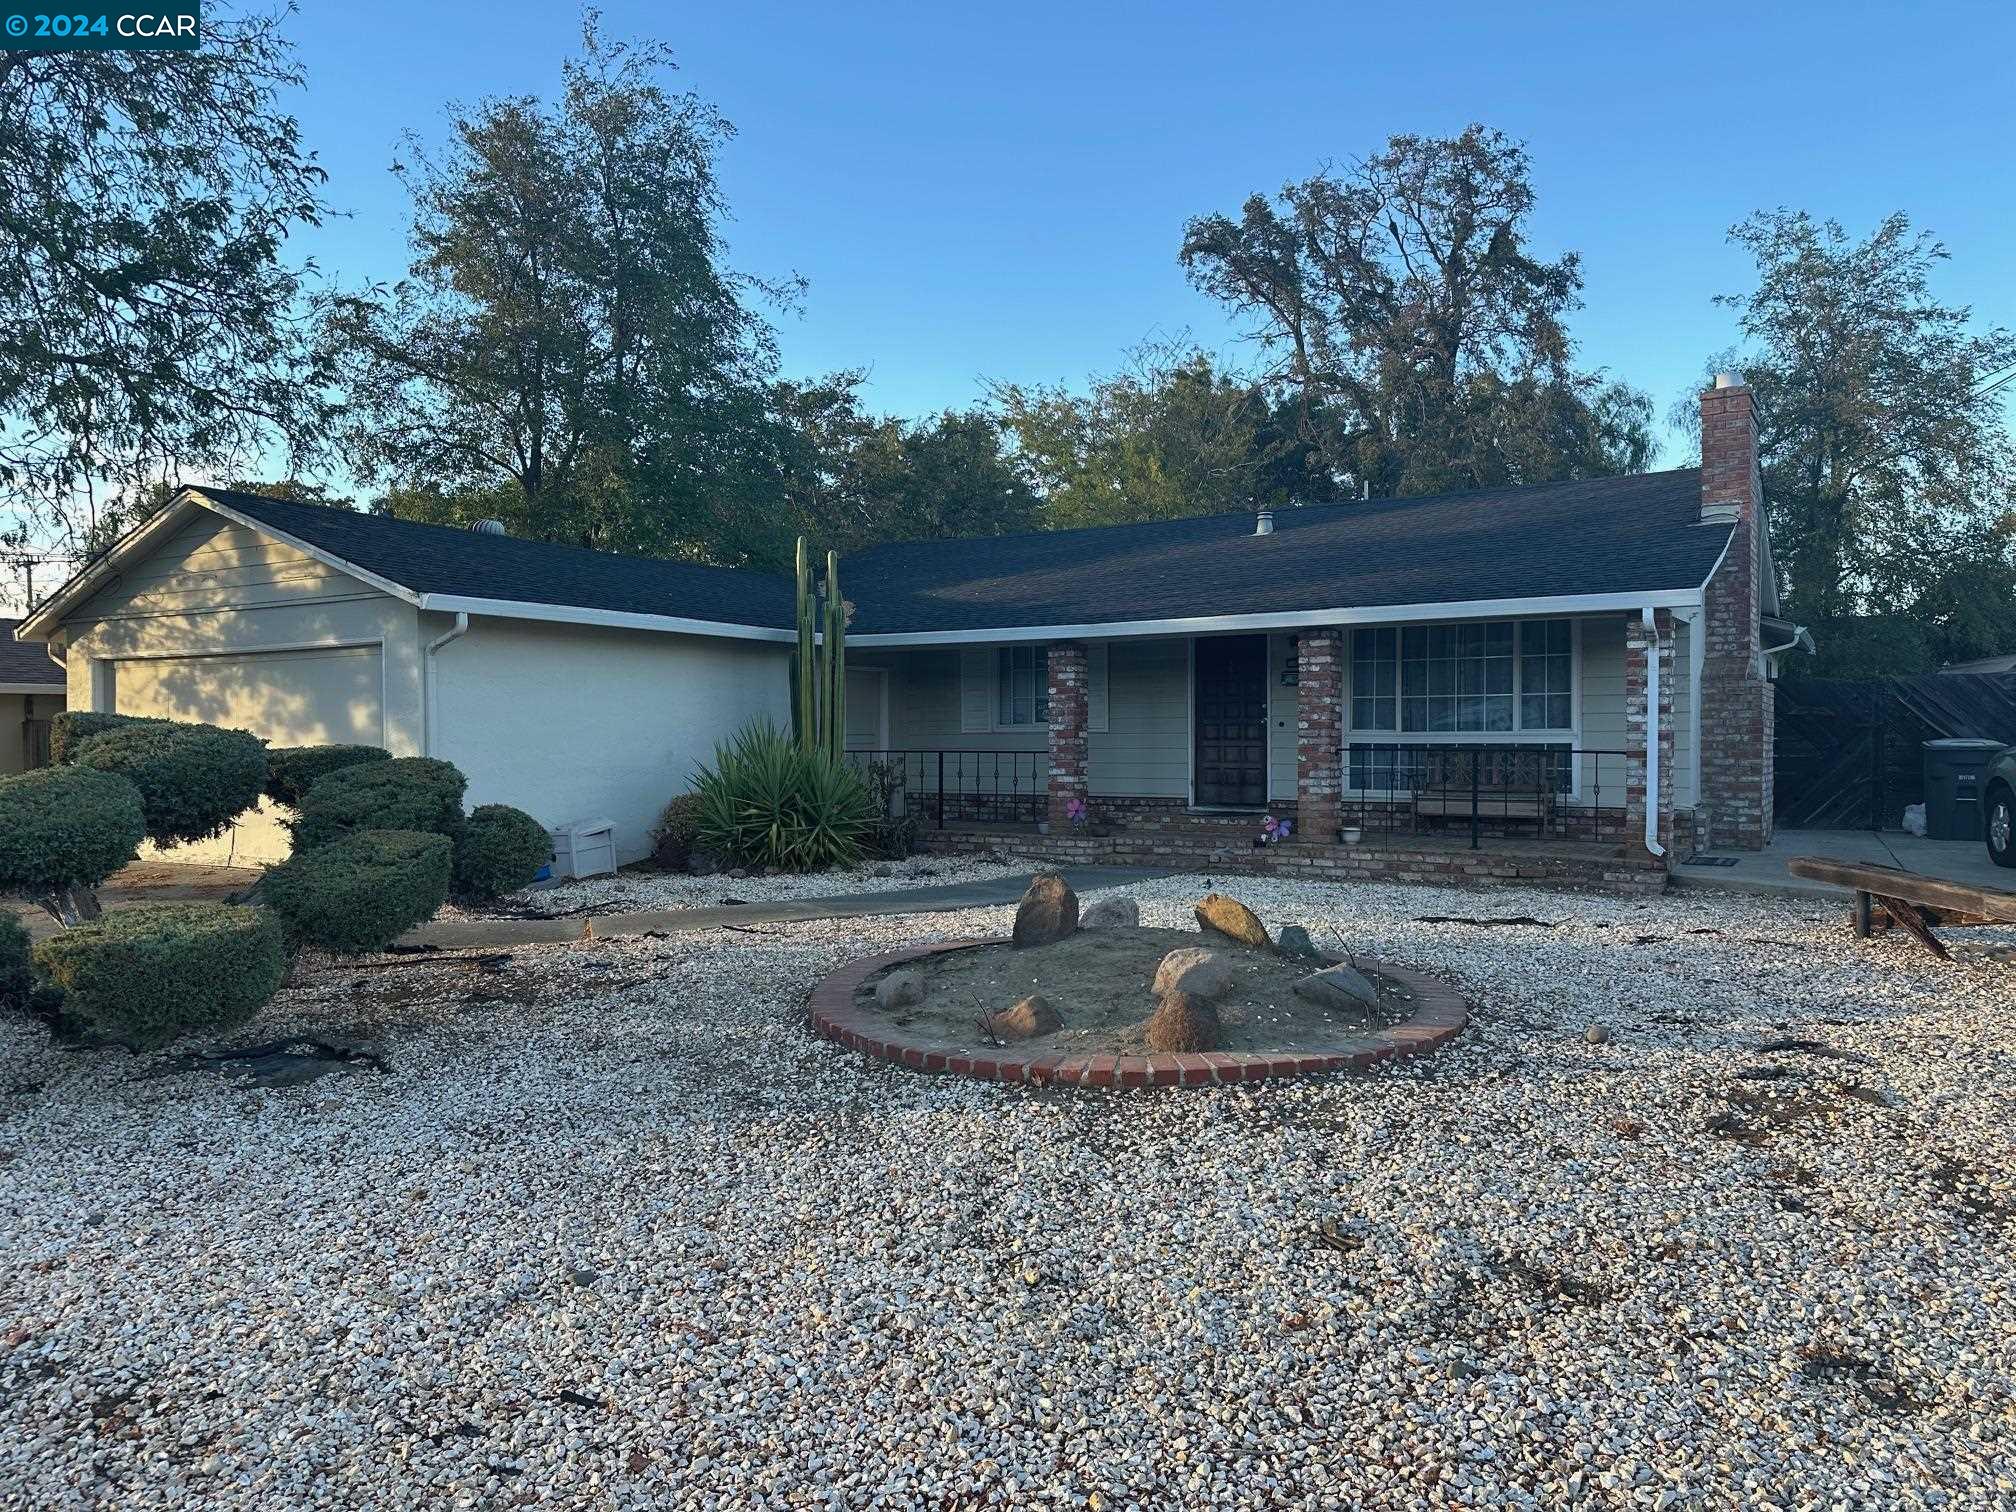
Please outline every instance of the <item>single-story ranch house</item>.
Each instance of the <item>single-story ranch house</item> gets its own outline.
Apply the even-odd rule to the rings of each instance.
[[[1761,506],[1752,393],[1727,374],[1701,398],[1703,466],[1653,474],[1018,536],[889,544],[848,557],[848,745],[864,759],[902,764],[905,796],[944,844],[981,843],[1011,827],[1018,848],[1066,856],[1211,855],[1336,875],[1427,874],[1489,838],[1495,855],[1539,855],[1541,874],[1656,876],[1690,846],[1761,847],[1770,835],[1774,659],[1805,637],[1779,617]],[[452,760],[470,775],[470,802],[513,802],[551,825],[599,817],[614,821],[622,860],[645,855],[656,815],[719,741],[756,717],[788,722],[794,588],[783,576],[599,553],[204,488],[188,490],[44,603],[19,631],[61,649],[71,706],[239,725],[281,745],[361,741]],[[198,854],[270,861],[285,852],[285,833],[264,815]],[[1290,845],[1246,854],[1263,812],[1297,821]]]

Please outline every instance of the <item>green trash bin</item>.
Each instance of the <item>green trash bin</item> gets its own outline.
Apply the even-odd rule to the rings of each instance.
[[[1924,741],[1923,773],[1925,786],[1927,838],[1979,842],[1983,837],[1982,780],[1986,767],[2003,746],[1995,740],[1952,738]]]

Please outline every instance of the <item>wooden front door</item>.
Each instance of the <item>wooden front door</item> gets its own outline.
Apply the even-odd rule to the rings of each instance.
[[[1200,639],[1195,642],[1194,734],[1195,744],[1195,801],[1199,806],[1261,808],[1267,801],[1268,705],[1266,637],[1257,635]]]

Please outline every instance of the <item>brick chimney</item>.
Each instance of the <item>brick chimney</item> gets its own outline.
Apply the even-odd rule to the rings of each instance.
[[[1716,847],[1762,849],[1771,839],[1775,726],[1772,690],[1760,658],[1759,617],[1763,563],[1761,524],[1763,498],[1753,394],[1739,374],[1724,372],[1701,397],[1701,520],[1705,526],[1732,526],[1728,549],[1706,588],[1701,633],[1705,639],[1701,694],[1701,754],[1699,831]]]

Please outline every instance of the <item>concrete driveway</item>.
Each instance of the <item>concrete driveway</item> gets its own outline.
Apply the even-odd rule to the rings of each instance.
[[[1784,864],[1794,856],[1815,856],[1842,862],[1895,866],[1914,873],[1976,887],[2016,892],[2016,870],[1996,867],[1982,842],[1932,840],[1898,831],[1785,830],[1776,834],[1770,847],[1760,852],[1717,851],[1706,855],[1733,861],[1734,865],[1703,865],[1699,856],[1674,868],[1676,885],[1783,894],[1848,896],[1845,889],[1789,875]]]

